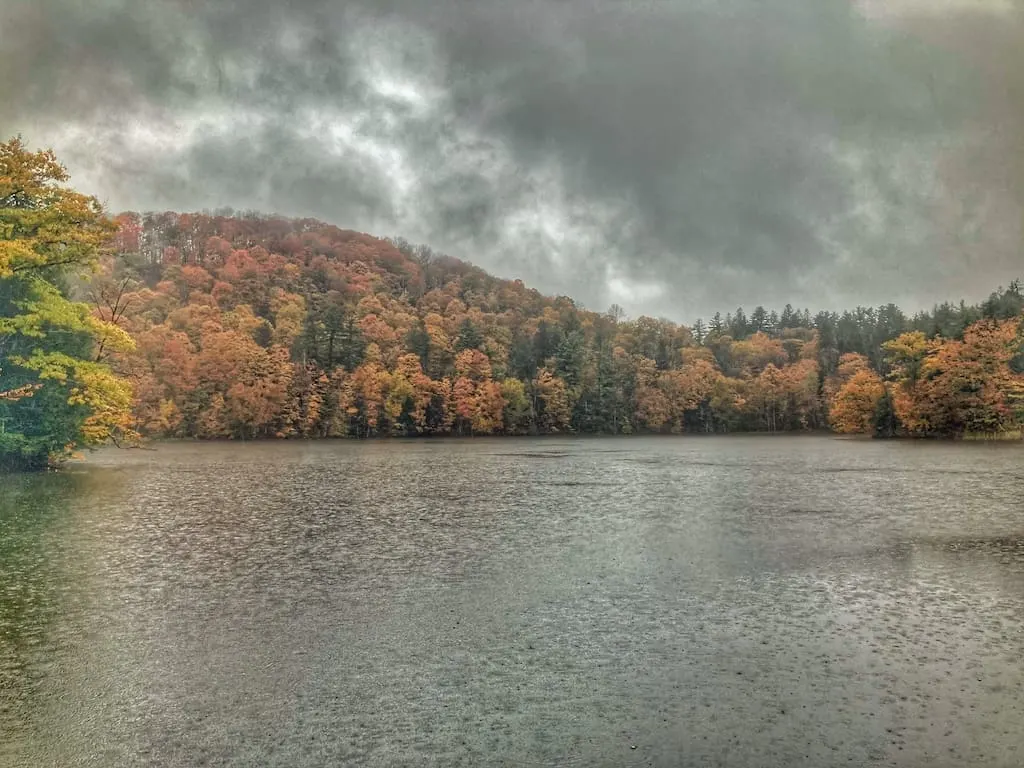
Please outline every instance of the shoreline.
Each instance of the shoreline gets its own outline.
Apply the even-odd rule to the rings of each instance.
[[[147,438],[140,446],[122,446],[126,449],[144,449],[149,446],[164,444],[228,444],[306,442],[368,442],[442,440],[464,441],[488,439],[608,439],[660,438],[665,439],[692,438],[778,438],[782,437],[799,438],[826,437],[852,441],[907,442],[958,442],[1001,443],[1024,442],[1024,431],[982,434],[972,433],[945,436],[939,435],[878,437],[866,434],[847,434],[824,430],[764,432],[760,431],[660,433],[654,432],[615,433],[575,432],[528,434],[434,434],[313,437],[262,437],[247,439],[224,437],[210,438],[188,437],[167,437]]]

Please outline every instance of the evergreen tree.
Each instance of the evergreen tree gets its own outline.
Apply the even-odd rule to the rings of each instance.
[[[465,318],[460,325],[457,339],[455,345],[456,352],[460,352],[467,349],[479,349],[483,343],[483,337],[477,328],[469,318]]]

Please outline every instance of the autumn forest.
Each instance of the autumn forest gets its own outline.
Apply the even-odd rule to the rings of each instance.
[[[498,279],[469,264],[399,240],[385,240],[309,220],[292,220],[255,214],[121,214],[109,220],[91,200],[64,188],[65,175],[51,156],[30,153],[16,141],[3,145],[0,193],[0,452],[7,466],[31,465],[89,443],[160,438],[231,439],[578,433],[699,433],[823,430],[881,436],[1019,436],[1024,417],[1023,291],[1016,281],[978,305],[946,304],[909,317],[894,305],[812,314],[806,309],[737,309],[686,326],[651,317],[626,318],[617,306],[603,313],[584,309],[566,297],[547,297],[517,281]]]

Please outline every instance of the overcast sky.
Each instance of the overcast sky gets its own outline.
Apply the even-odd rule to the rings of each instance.
[[[112,210],[247,208],[323,219],[341,226],[418,241],[552,293],[567,293],[594,310],[618,301],[632,315],[647,313],[685,321],[740,305],[834,307],[895,301],[911,309],[962,296],[973,300],[1024,272],[1024,7],[1015,0],[369,0],[88,0],[0,0],[0,133],[58,150],[78,187],[98,195]]]

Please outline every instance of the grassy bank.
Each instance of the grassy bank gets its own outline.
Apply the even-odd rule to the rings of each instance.
[[[1024,440],[1024,430],[1018,429],[995,432],[967,432],[962,435],[962,439],[968,441],[1019,441]]]

